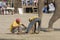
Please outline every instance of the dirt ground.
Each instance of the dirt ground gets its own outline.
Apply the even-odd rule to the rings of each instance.
[[[60,40],[60,26],[59,28],[60,24],[60,19],[55,22],[53,26],[53,28],[57,29],[51,32],[46,32],[42,31],[41,30],[39,34],[18,34],[20,35],[15,34],[11,34],[9,30],[10,25],[15,19],[19,17],[20,19],[21,17],[21,22],[27,26],[28,26],[29,20],[28,22],[29,17],[33,16],[37,16],[37,14],[31,14],[27,13],[27,15],[25,12],[24,14],[20,14],[8,15],[0,15],[0,40]],[[43,28],[47,28],[48,26],[49,21],[51,17],[53,14],[53,13],[49,14],[43,14],[41,27]]]

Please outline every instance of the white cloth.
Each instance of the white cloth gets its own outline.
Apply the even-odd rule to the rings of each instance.
[[[34,0],[34,3],[37,3],[38,1],[39,0]]]
[[[51,4],[50,2],[49,7],[49,11],[55,11],[55,8],[52,2]]]
[[[23,14],[23,8],[18,8],[19,14]]]

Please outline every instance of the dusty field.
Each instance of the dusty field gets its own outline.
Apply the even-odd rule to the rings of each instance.
[[[10,34],[9,27],[11,22],[15,20],[15,18],[19,17],[20,18],[21,18],[22,23],[26,25],[27,27],[28,25],[29,21],[28,23],[28,18],[32,16],[37,16],[37,14],[25,14],[21,15],[20,13],[20,15],[16,14],[14,15],[3,15],[5,16],[1,15],[0,16],[0,40],[5,40],[3,39],[8,40],[60,40],[60,30],[57,29],[58,28],[60,28],[59,25],[60,27],[59,23],[60,25],[60,19],[55,22],[53,26],[55,29],[56,27],[57,30],[50,32],[46,32],[42,31],[38,34],[18,34],[20,35],[14,34]],[[43,14],[41,27],[43,28],[47,28],[48,26],[49,19],[50,19],[53,14]]]

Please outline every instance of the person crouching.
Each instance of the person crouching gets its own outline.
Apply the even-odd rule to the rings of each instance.
[[[15,33],[15,32],[19,33],[22,32],[21,27],[20,29],[20,25],[24,26],[25,29],[27,27],[23,24],[21,24],[21,22],[19,18],[17,18],[11,25],[10,29],[11,33]]]

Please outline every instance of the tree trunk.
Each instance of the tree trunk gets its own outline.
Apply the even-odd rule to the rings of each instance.
[[[44,0],[38,0],[38,15],[41,20],[42,17],[42,9],[44,4]]]
[[[22,6],[21,0],[14,0],[14,4],[15,12],[18,12],[18,8],[21,8]]]

